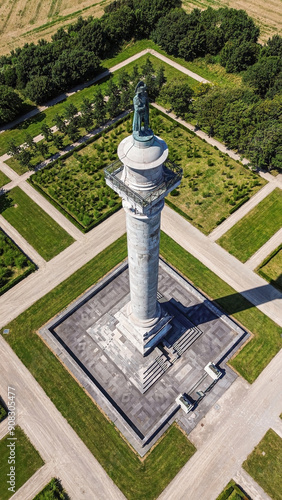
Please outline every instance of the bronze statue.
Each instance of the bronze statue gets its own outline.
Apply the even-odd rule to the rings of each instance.
[[[141,80],[137,85],[135,91],[135,95],[133,99],[134,110],[133,125],[133,136],[137,137],[147,135],[151,133],[149,129],[149,102],[145,83]]]

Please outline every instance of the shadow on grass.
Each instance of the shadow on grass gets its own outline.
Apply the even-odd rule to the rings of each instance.
[[[4,212],[7,209],[13,206],[13,202],[12,198],[8,195],[10,194],[5,192],[2,194],[3,189],[2,192],[0,189],[0,214]]]

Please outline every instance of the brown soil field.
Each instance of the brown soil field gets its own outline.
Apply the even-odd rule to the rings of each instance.
[[[215,8],[226,7],[245,10],[249,16],[253,18],[257,26],[260,26],[260,36],[259,40],[262,44],[275,34],[281,34],[282,20],[282,0],[268,0],[266,3],[265,0],[186,0],[182,0],[182,7],[188,12],[195,8],[205,9],[209,6]]]
[[[104,6],[111,2],[108,0],[27,0],[0,0],[0,55],[9,53],[11,50],[28,42],[36,42],[40,39],[50,40],[52,35],[56,32],[59,27],[67,25],[74,22],[79,16],[86,17],[90,16],[99,17],[104,13]]]

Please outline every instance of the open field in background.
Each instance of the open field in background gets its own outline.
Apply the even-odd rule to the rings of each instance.
[[[282,291],[282,243],[278,248],[267,257],[258,268],[257,271],[262,277],[268,281],[277,288]]]
[[[254,479],[273,500],[281,500],[282,498],[281,480],[282,460],[282,440],[271,428],[269,430],[247,459],[243,464],[244,468]]]
[[[91,15],[94,17],[101,17],[104,12],[104,8],[111,0],[77,0],[73,2],[66,0],[1,0],[0,23],[0,34],[1,38],[0,55],[9,53],[13,49],[26,43],[36,42],[42,38],[50,40],[52,35],[60,28],[76,21],[79,16],[88,17]]]
[[[191,12],[194,8],[205,9],[209,7],[216,8],[225,7],[245,10],[249,16],[253,18],[255,22],[260,28],[260,36],[259,40],[264,43],[275,34],[279,34],[279,29],[281,32],[282,17],[281,0],[271,0],[266,3],[264,0],[248,0],[247,2],[243,0],[182,0],[182,6],[187,12]]]
[[[238,222],[220,238],[217,241],[223,248],[243,262],[245,262],[282,227],[282,193],[281,189],[277,188],[263,200],[244,217]]]
[[[62,228],[38,205],[18,187],[16,187],[6,194],[0,197],[0,212],[7,221],[15,227],[15,228],[33,247],[44,259],[48,261],[58,254],[74,241],[72,237]]]
[[[16,492],[44,463],[42,459],[25,434],[22,429],[17,426],[15,431],[16,445]],[[10,448],[6,447],[9,442],[6,436],[0,441],[0,484],[1,500],[8,500],[13,495],[13,491],[8,491],[9,484],[7,482],[7,475],[10,471],[10,466],[8,463]]]

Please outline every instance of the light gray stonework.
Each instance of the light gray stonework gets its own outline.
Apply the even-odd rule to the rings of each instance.
[[[126,212],[127,238],[130,288],[130,301],[121,316],[121,324],[117,327],[127,337],[134,341],[135,346],[142,355],[147,355],[168,331],[170,326],[165,312],[165,322],[162,316],[162,310],[157,300],[160,228],[161,211],[164,205],[164,197],[179,184],[181,175],[179,170],[177,176],[164,165],[168,155],[168,149],[165,141],[154,135],[151,130],[146,134],[143,130],[141,135],[136,134],[125,138],[119,145],[118,154],[122,168],[118,168],[114,176],[108,177],[106,172],[106,182],[123,198],[123,206]]]

